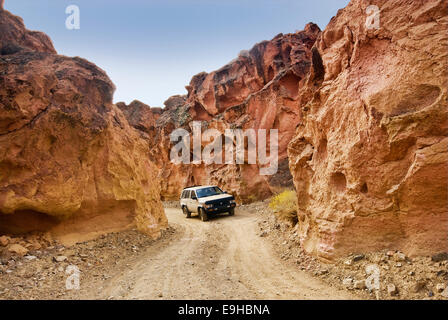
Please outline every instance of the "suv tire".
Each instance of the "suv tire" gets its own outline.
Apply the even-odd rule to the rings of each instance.
[[[235,212],[235,208],[231,208],[229,211],[229,216],[234,216]]]
[[[186,215],[186,218],[191,218],[191,213],[186,206],[183,206],[182,211],[183,209],[183,213]]]
[[[203,208],[199,208],[199,213],[201,220],[205,222],[206,221],[208,221],[208,216],[207,214]]]

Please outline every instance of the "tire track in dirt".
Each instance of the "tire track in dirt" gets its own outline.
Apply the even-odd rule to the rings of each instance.
[[[111,297],[122,299],[351,299],[356,297],[347,292],[336,289],[285,263],[275,255],[271,244],[267,239],[259,237],[256,232],[257,216],[238,209],[235,216],[229,217],[224,215],[216,217],[205,223],[194,216],[187,220],[180,209],[166,208],[166,213],[171,225],[175,226],[179,234],[168,243],[162,246],[153,246],[147,249],[136,264],[130,267],[127,271],[112,278],[104,288],[101,299]]]

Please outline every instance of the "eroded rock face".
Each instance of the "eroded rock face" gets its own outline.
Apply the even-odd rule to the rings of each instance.
[[[33,32],[30,39],[20,19],[5,11],[0,11],[0,28],[9,28],[7,33],[1,32],[1,48],[14,44],[25,48],[15,51],[2,51],[0,58],[0,232],[50,231],[71,243],[94,236],[101,232],[117,230],[134,223],[142,230],[156,237],[167,223],[160,200],[157,170],[147,157],[149,144],[128,122],[119,108],[112,103],[114,85],[103,71],[93,64],[81,58],[69,58],[55,54],[49,38],[41,34],[37,38]]]
[[[23,21],[20,17],[13,15],[7,11],[3,10],[3,3],[0,6],[0,54],[12,54],[16,52],[29,50],[41,52],[56,53],[50,38],[42,32],[26,30]]]
[[[399,249],[409,254],[424,254],[448,251],[448,194],[447,190],[448,172],[447,69],[448,47],[447,32],[448,26],[447,1],[430,0],[426,1],[374,1],[380,10],[380,29],[368,29],[366,25],[368,1],[357,0],[352,2],[335,16],[319,37],[313,49],[313,66],[306,85],[301,91],[301,113],[303,120],[289,146],[290,166],[298,196],[299,212],[299,231],[305,249],[327,259],[350,252],[375,250],[384,248]]]
[[[208,74],[203,72],[193,77],[188,88],[188,96],[173,96],[165,102],[166,106],[161,114],[157,116],[155,133],[150,141],[152,145],[151,158],[161,170],[162,196],[167,199],[177,198],[184,186],[199,184],[216,184],[237,196],[240,201],[246,202],[265,198],[285,187],[292,187],[292,178],[289,172],[287,154],[287,145],[294,134],[295,128],[300,121],[298,102],[299,97],[298,92],[311,65],[311,49],[320,31],[316,24],[308,24],[303,31],[292,34],[280,34],[270,41],[265,41],[256,45],[249,51],[242,51],[237,59],[220,69]],[[215,128],[224,134],[225,129],[235,128],[246,129],[266,129],[269,137],[269,129],[278,129],[279,141],[279,169],[276,175],[260,175],[261,164],[243,164],[225,165],[216,164],[176,165],[170,162],[170,150],[173,145],[168,136],[175,128],[183,128],[192,132],[192,121],[203,121],[203,129]],[[147,131],[153,125],[149,124],[141,131]],[[204,146],[210,141],[202,141]]]
[[[124,114],[129,123],[132,126],[145,134],[150,136],[154,135],[155,125],[156,121],[160,116],[162,112],[162,108],[152,108],[145,104],[137,100],[134,100],[128,105],[122,102],[116,103],[117,106]]]

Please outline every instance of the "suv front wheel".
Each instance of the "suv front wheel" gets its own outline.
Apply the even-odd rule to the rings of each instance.
[[[199,208],[199,214],[202,221],[208,221],[208,216],[204,209],[203,208]]]
[[[187,218],[191,218],[191,213],[186,206],[183,206],[183,213],[185,214]]]

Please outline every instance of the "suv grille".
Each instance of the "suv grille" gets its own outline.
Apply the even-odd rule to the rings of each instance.
[[[226,207],[230,204],[230,200],[232,200],[232,198],[228,198],[224,199],[220,199],[208,201],[205,203],[210,204],[212,204],[214,208]]]

